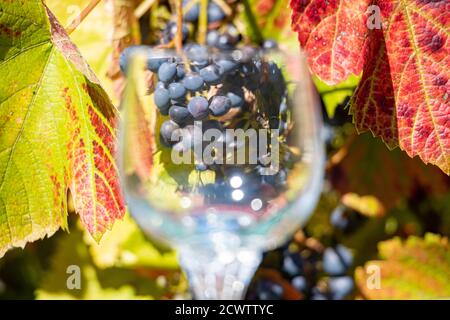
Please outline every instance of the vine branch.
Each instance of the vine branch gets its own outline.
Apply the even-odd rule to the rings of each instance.
[[[72,22],[66,29],[66,32],[70,35],[85,19],[92,11],[101,1],[102,0],[91,0],[89,4],[83,9],[78,17],[74,20]]]
[[[259,44],[260,44],[264,41],[263,36],[257,23],[255,16],[249,3],[248,0],[242,0],[244,7],[245,14],[248,20],[250,27],[251,28],[255,38],[254,40]]]

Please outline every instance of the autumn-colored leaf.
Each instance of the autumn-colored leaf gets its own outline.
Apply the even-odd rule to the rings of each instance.
[[[114,126],[116,111],[91,70],[56,19],[40,0],[27,0],[20,2],[0,2],[0,71],[2,82],[0,89],[0,99],[2,106],[0,112],[0,256],[11,247],[22,246],[28,241],[33,241],[53,233],[60,227],[66,227],[67,192],[70,188],[75,207],[88,231],[98,240],[106,230],[111,227],[115,219],[123,217],[124,205],[120,192],[114,160],[115,144]]]
[[[447,238],[431,234],[427,234],[425,238],[411,237],[404,242],[398,238],[380,243],[379,248],[380,255],[383,260],[367,262],[364,267],[359,267],[355,273],[356,281],[359,289],[365,298],[372,299],[440,299],[450,297],[450,284],[448,280],[450,272],[450,246]],[[378,275],[380,282],[376,282]]]
[[[389,148],[393,148],[398,145],[398,132],[396,118],[396,112],[394,96],[394,92],[383,33],[381,30],[375,30],[370,33],[369,38],[370,39],[367,60],[372,62],[365,64],[361,81],[350,102],[350,114],[352,114],[354,122],[359,133],[365,132],[369,130],[373,132],[376,136],[380,136]]]
[[[99,2],[96,6],[82,22],[70,35],[71,41],[76,45],[83,57],[89,64],[99,79],[103,87],[115,105],[119,102],[112,87],[112,82],[107,73],[112,63],[112,57],[113,28],[114,24],[113,17],[113,6],[112,0],[104,0]],[[79,19],[82,10],[88,6],[91,0],[72,0],[68,1],[52,0],[45,0],[47,6],[63,26],[69,26],[74,20]]]
[[[409,1],[400,0],[394,1],[379,0],[379,5],[381,9],[383,20],[389,23],[384,30],[396,105],[396,110],[399,144],[411,157],[419,155],[425,163],[432,163],[438,165],[445,173],[450,174],[450,75],[450,45],[449,41],[450,19],[450,5],[448,1],[423,1],[419,0]]]
[[[366,11],[371,0],[362,0],[358,1],[344,0],[291,0],[291,8],[293,9],[292,24],[294,31],[298,32],[299,42],[306,51],[308,56],[308,62],[312,71],[325,82],[330,85],[336,84],[346,79],[352,74],[358,75],[362,71],[364,59],[361,54],[364,50],[366,42]]]
[[[379,137],[392,149],[398,145],[412,157],[418,156],[426,163],[437,164],[445,173],[450,174],[450,108],[449,104],[450,88],[450,45],[448,40],[450,24],[450,5],[448,1],[396,0],[356,1],[344,0],[291,0],[292,26],[299,36],[299,41],[308,54],[311,70],[327,83],[334,84],[343,81],[352,73],[357,74],[363,71],[362,81],[350,104],[350,110],[354,117],[354,121],[359,131],[370,130]],[[375,15],[379,13],[381,24],[377,30],[367,27],[368,4],[376,5]]]

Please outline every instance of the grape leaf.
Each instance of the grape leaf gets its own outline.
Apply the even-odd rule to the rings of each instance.
[[[343,81],[353,74],[357,75],[363,72],[362,80],[350,104],[350,111],[353,115],[355,124],[359,131],[371,130],[374,135],[380,136],[390,149],[399,146],[411,157],[418,156],[426,163],[431,163],[440,167],[445,173],[450,174],[450,110],[449,106],[450,86],[449,78],[450,50],[448,38],[450,23],[450,10],[448,1],[396,0],[355,1],[345,0],[291,0],[292,26],[298,33],[300,43],[307,53],[311,70],[326,83],[333,84]],[[380,29],[368,28],[367,18],[379,13],[368,12],[368,4],[374,5],[379,9]]]
[[[334,85],[346,79],[352,74],[358,75],[362,69],[364,60],[361,54],[367,44],[365,35],[367,30],[365,16],[367,7],[371,0],[350,1],[346,0],[291,0],[291,6],[293,10],[292,21],[293,30],[298,32],[298,38],[300,43],[305,49],[308,55],[308,62],[312,71],[322,80],[329,85]]]
[[[3,81],[0,92],[0,201],[0,257],[9,249],[52,234],[60,227],[66,228],[67,191],[71,192],[76,210],[80,215],[83,223],[95,239],[99,240],[104,232],[111,227],[115,219],[123,217],[124,204],[120,193],[114,159],[115,138],[114,127],[116,111],[91,70],[54,16],[40,0],[28,0],[20,2],[0,2],[0,74]]]
[[[99,79],[103,87],[116,106],[119,101],[116,99],[116,93],[113,88],[111,79],[107,75],[108,71],[112,63],[112,54],[113,28],[114,24],[112,3],[109,1],[101,1],[93,10],[70,35],[71,41],[77,46],[83,57],[89,64]],[[52,0],[45,0],[47,6],[63,26],[67,26],[73,22],[80,14],[83,9],[89,4],[90,0],[72,0],[68,1]]]
[[[379,248],[380,255],[383,260],[377,261],[370,261],[366,263],[364,268],[360,266],[355,272],[356,282],[363,296],[369,299],[425,299],[448,298],[450,295],[450,285],[448,278],[450,271],[450,246],[447,238],[432,234],[427,234],[424,238],[410,237],[404,242],[397,238],[380,243]],[[380,284],[379,288],[373,287],[367,284],[375,284],[370,277],[375,266],[379,268],[380,272]]]

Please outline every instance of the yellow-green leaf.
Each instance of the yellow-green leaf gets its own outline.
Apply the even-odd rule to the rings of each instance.
[[[363,296],[369,299],[441,299],[450,297],[450,247],[448,239],[437,235],[427,234],[425,238],[411,237],[404,241],[398,238],[380,243],[379,247],[380,257],[384,260],[367,262],[364,268],[360,267],[356,271],[356,281]],[[376,278],[379,274],[379,286],[376,285]]]
[[[76,210],[90,233],[98,240],[107,229],[111,228],[114,220],[123,216],[124,205],[119,188],[113,155],[115,147],[114,121],[116,116],[116,110],[101,87],[97,78],[68,37],[61,25],[40,0],[0,2],[0,77],[2,81],[0,94],[0,257],[9,249],[52,234],[60,227],[66,227],[67,193],[70,188]]]

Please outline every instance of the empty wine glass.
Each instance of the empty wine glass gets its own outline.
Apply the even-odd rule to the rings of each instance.
[[[283,244],[295,231],[307,221],[320,195],[324,169],[324,148],[321,136],[322,121],[320,103],[307,69],[304,57],[300,51],[278,50],[263,51],[247,46],[230,52],[219,52],[197,45],[188,45],[182,52],[178,52],[141,47],[131,54],[127,66],[127,85],[123,99],[120,126],[118,161],[122,185],[130,212],[144,232],[169,244],[178,251],[181,265],[188,277],[195,299],[242,299],[249,282],[260,262],[263,251]]]

